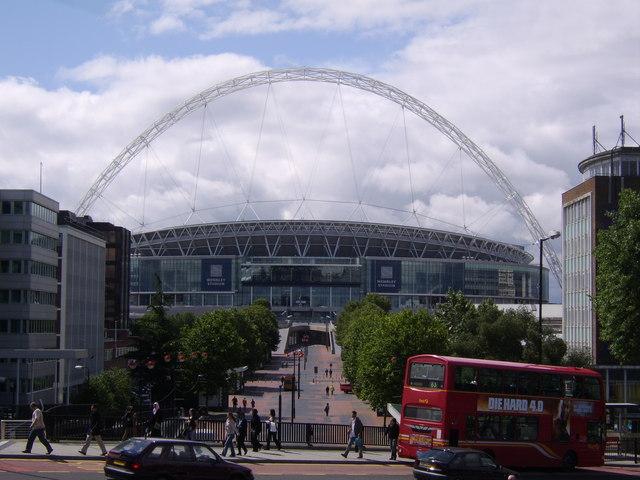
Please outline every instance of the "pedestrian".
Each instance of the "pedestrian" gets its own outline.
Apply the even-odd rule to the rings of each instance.
[[[307,423],[306,426],[306,442],[308,447],[312,447],[311,441],[314,433],[313,430],[313,428],[311,424]]]
[[[121,439],[122,441],[126,440],[134,435],[135,418],[136,416],[132,405],[128,405],[122,417],[123,429],[123,434]]]
[[[154,402],[152,408],[152,414],[147,423],[147,428],[145,436],[156,437],[161,437],[161,431],[162,415],[159,404],[158,402]]]
[[[232,399],[232,403],[233,411],[236,411],[237,409],[238,401],[237,397],[234,396]]]
[[[363,449],[362,438],[363,429],[363,425],[361,421],[358,417],[355,409],[352,413],[352,418],[351,427],[349,433],[349,441],[347,446],[345,450],[341,455],[346,459],[352,445],[355,445],[356,450],[359,453],[358,458],[364,458],[362,453]]]
[[[243,407],[243,411],[246,411],[247,407],[247,401],[246,397],[243,397],[242,402]]]
[[[332,368],[332,363],[331,364],[330,362],[329,367]]]
[[[231,457],[236,457],[235,452],[233,444],[233,441],[236,436],[238,432],[236,422],[234,416],[232,412],[228,412],[226,421],[225,422],[225,438],[224,447],[221,455],[225,457],[229,448],[231,452]]]
[[[329,417],[330,406],[328,402],[327,402],[323,410],[324,410],[325,414],[325,416]]]
[[[281,448],[280,440],[279,442],[277,435],[278,433],[278,425],[275,418],[275,410],[271,410],[271,414],[267,421],[267,429],[268,433],[266,450],[270,450],[270,443],[272,439],[278,450],[282,449]]]
[[[45,430],[45,425],[42,411],[38,406],[36,402],[31,402],[30,406],[32,410],[32,418],[30,426],[30,431],[25,449],[22,453],[31,453],[32,447],[34,442],[37,437],[42,444],[47,450],[47,454],[51,454],[53,449],[46,437]]]
[[[252,411],[253,410],[255,409],[255,400],[252,398],[250,403]]]
[[[198,417],[195,408],[189,408],[189,415],[187,421],[187,425],[184,437],[189,440],[195,440],[196,435],[197,421]]]
[[[250,422],[251,434],[251,438],[252,448],[254,452],[258,452],[262,446],[259,441],[259,437],[262,429],[262,425],[257,409],[252,409],[252,417]]]
[[[90,412],[90,424],[87,430],[86,440],[83,446],[78,452],[85,456],[92,440],[96,441],[101,449],[103,457],[108,454],[101,436],[102,432],[102,420],[96,404],[92,404]]]
[[[327,396],[329,396],[330,390],[329,386],[327,385],[325,389],[326,395]]]
[[[396,460],[397,452],[397,445],[399,434],[399,425],[395,418],[392,417],[388,426],[386,429],[386,434],[389,439],[390,443],[390,451],[391,453],[390,460]]]
[[[329,370],[327,369],[325,369],[325,377],[328,378]]]
[[[333,371],[330,367],[329,372],[329,378],[332,378],[332,375]]]
[[[242,455],[242,450],[244,450],[245,456],[248,452],[245,442],[246,437],[247,433],[247,421],[245,415],[243,411],[238,413],[237,429],[238,429],[237,443],[238,455]]]
[[[317,375],[318,373],[318,367],[316,366],[314,366],[314,375]]]
[[[330,389],[330,393],[332,397],[334,394],[335,389],[333,384],[331,384]]]

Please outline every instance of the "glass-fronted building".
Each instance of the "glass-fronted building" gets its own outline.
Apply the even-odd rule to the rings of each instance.
[[[281,221],[236,222],[179,227],[134,235],[132,239],[131,284],[131,310],[133,315],[143,314],[160,281],[169,302],[178,310],[204,311],[216,308],[246,305],[258,298],[268,298],[274,310],[290,312],[307,317],[329,311],[338,312],[351,300],[358,299],[370,292],[380,293],[391,300],[393,308],[432,307],[444,299],[449,290],[462,291],[468,298],[478,302],[488,298],[498,303],[538,303],[538,266],[529,264],[534,258],[521,247],[463,234],[419,228],[369,223],[331,221]],[[548,272],[544,269],[543,298],[548,300]]]

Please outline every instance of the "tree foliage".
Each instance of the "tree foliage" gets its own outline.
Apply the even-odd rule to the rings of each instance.
[[[620,194],[618,210],[610,214],[613,223],[608,229],[599,231],[595,254],[597,263],[595,307],[600,324],[600,336],[602,340],[609,343],[611,352],[621,363],[636,364],[640,362],[640,301],[640,193],[625,188]]]
[[[119,415],[132,401],[132,382],[130,374],[126,369],[118,368],[103,371],[99,374],[91,376],[76,400],[82,403],[94,403],[98,404],[102,412],[107,415]]]

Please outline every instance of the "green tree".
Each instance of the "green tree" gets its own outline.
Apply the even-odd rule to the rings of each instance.
[[[231,310],[218,310],[206,313],[199,317],[192,326],[183,330],[181,341],[181,347],[187,358],[181,368],[185,384],[190,385],[192,389],[197,387],[211,393],[215,392],[219,388],[228,388],[230,383],[229,370],[244,365],[248,355],[249,347],[246,339],[240,334],[239,325],[243,320],[242,315],[236,308]],[[201,352],[206,352],[204,357]]]
[[[448,354],[447,329],[443,322],[435,318],[425,310],[412,311],[404,310],[384,315],[376,324],[358,354],[356,372],[356,383],[359,396],[370,403],[373,408],[384,408],[388,402],[397,402],[401,395],[406,361],[410,356],[423,353]]]
[[[118,368],[103,371],[99,374],[90,377],[85,389],[80,394],[76,401],[83,403],[95,403],[99,405],[101,411],[106,415],[120,415],[124,410],[132,401],[132,388],[133,386],[130,374],[126,369]]]
[[[567,351],[563,361],[564,365],[569,366],[585,368],[591,368],[593,365],[593,359],[591,353],[588,349],[584,348],[585,349],[572,348]]]
[[[600,336],[602,340],[609,343],[609,347],[614,356],[622,363],[635,364],[640,363],[640,279],[640,193],[626,188],[620,194],[618,210],[609,214],[613,224],[607,229],[599,232],[595,252],[597,265],[596,276],[596,294],[594,300],[596,311],[600,324]]]

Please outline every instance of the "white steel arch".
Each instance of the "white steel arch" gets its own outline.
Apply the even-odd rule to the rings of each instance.
[[[548,236],[522,197],[507,177],[485,152],[454,125],[423,102],[393,86],[359,74],[330,69],[306,67],[304,68],[278,69],[253,73],[231,79],[202,91],[156,121],[125,147],[103,171],[83,197],[76,210],[77,215],[84,215],[124,167],[152,141],[184,117],[194,111],[217,99],[242,90],[272,83],[299,81],[321,82],[345,85],[383,97],[407,109],[430,124],[447,137],[471,158],[490,178],[523,219],[534,241]],[[544,254],[550,269],[558,282],[562,287],[562,274],[561,265],[557,255],[549,243],[544,243]]]

